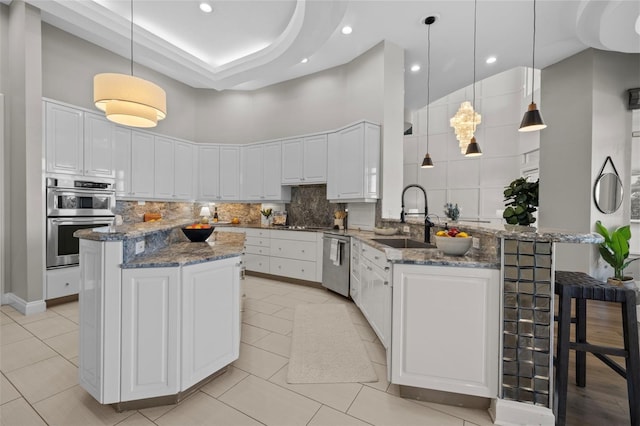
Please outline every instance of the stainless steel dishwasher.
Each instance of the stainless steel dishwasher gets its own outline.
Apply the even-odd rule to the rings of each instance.
[[[328,289],[349,298],[350,282],[350,237],[341,234],[337,234],[326,232],[324,235],[323,248],[322,285]]]

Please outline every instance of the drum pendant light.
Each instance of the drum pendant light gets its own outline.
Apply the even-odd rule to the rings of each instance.
[[[427,94],[426,117],[426,129],[427,151],[423,160],[421,167],[424,168],[433,168],[434,166],[433,162],[429,153],[429,114],[430,106],[429,108],[430,100],[430,67],[431,63],[430,58],[430,34],[431,26],[436,20],[436,16],[430,16],[425,19],[424,23],[426,24],[428,29],[427,32],[428,37],[427,38]]]
[[[524,132],[536,131],[541,130],[548,126],[544,123],[541,115],[534,101],[535,85],[535,52],[536,30],[536,0],[533,0],[533,39],[532,58],[531,81],[531,90],[532,98],[529,106],[523,117],[519,131]]]
[[[166,118],[166,93],[162,88],[153,83],[138,77],[133,76],[133,0],[131,0],[131,74],[105,73],[94,75],[94,103],[97,108],[105,112],[106,118],[113,122],[127,126],[148,128],[156,126],[158,121]]]
[[[476,93],[476,54],[477,32],[477,0],[474,0],[474,31],[473,60],[473,101],[472,108],[475,107]],[[465,157],[472,157],[481,156],[482,154],[479,144],[478,144],[474,135],[472,135],[469,143],[466,148]],[[476,127],[476,116],[480,114],[473,114],[473,126],[474,132]]]

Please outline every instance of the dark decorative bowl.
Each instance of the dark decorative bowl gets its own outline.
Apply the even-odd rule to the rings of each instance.
[[[186,237],[192,242],[203,242],[207,240],[207,239],[213,232],[215,227],[211,226],[210,228],[202,229],[188,229],[184,227],[181,228]]]

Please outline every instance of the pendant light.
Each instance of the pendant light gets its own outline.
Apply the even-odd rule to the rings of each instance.
[[[532,58],[531,81],[531,88],[532,98],[529,106],[523,117],[519,131],[524,132],[536,131],[541,130],[548,126],[544,123],[541,115],[534,101],[534,97],[535,89],[534,91],[535,69],[535,52],[536,30],[536,0],[533,0],[533,39]]]
[[[477,0],[474,0],[474,30],[473,65],[473,102],[472,107],[475,107],[476,93],[475,87],[476,83],[476,57],[477,21]],[[472,157],[481,156],[482,152],[479,145],[476,140],[475,136],[472,136],[468,145],[466,149],[465,157]],[[474,114],[473,128],[475,132],[476,125],[475,116],[480,114]]]
[[[131,70],[130,75],[114,73],[102,73],[94,76],[94,103],[97,108],[105,112],[106,118],[113,122],[127,126],[148,128],[156,126],[158,121],[166,118],[166,93],[162,88],[149,81],[133,76],[133,0],[131,0],[131,58],[130,62]]]
[[[427,32],[428,37],[427,38],[427,94],[426,117],[426,127],[427,149],[427,153],[426,153],[421,166],[423,168],[433,168],[434,166],[433,162],[429,153],[429,116],[430,106],[429,108],[430,100],[430,67],[431,63],[430,58],[430,32],[431,26],[436,20],[436,16],[430,16],[425,19],[424,23],[426,24],[428,29]]]

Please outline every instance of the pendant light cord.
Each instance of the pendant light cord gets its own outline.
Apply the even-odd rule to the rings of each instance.
[[[535,56],[536,34],[536,0],[533,0],[533,37],[532,60],[532,71],[531,69],[532,77],[532,84],[531,88],[532,92],[532,98],[531,102],[534,103],[534,87],[535,81],[534,83],[535,75]]]
[[[131,0],[131,22],[130,41],[131,59],[130,68],[131,76],[133,76],[133,52],[134,48],[133,41],[133,30],[134,32],[133,25],[133,0]]]
[[[430,64],[431,66],[430,57],[430,32],[431,24],[428,24],[428,28],[427,57],[427,109],[426,126],[427,148],[427,154],[429,151],[429,120],[430,120],[429,116],[430,92]]]
[[[476,125],[475,120],[476,112],[475,114],[476,107],[475,103],[476,99],[476,85],[475,87],[476,81],[476,40],[477,36],[476,32],[477,32],[476,28],[477,22],[476,24],[477,18],[477,0],[474,0],[474,27],[473,31],[474,33],[473,56],[473,107],[474,111],[473,116],[473,130],[475,134],[475,129]]]

